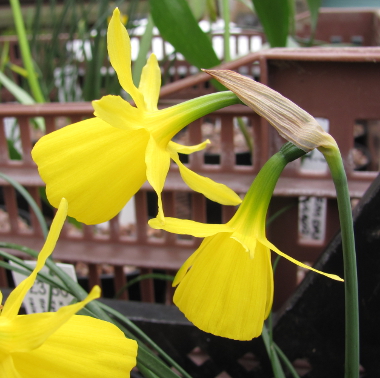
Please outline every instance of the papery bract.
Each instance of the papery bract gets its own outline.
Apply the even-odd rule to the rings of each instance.
[[[230,70],[203,70],[205,71],[237,95],[247,106],[251,108],[258,114],[266,119],[279,133],[282,137],[291,142],[303,151],[308,152],[315,148],[337,148],[336,142],[330,134],[323,130],[314,117],[298,106],[290,100],[271,88],[252,79]]]
[[[100,288],[96,286],[83,301],[61,308],[56,312],[41,313],[26,315],[17,315],[26,293],[33,285],[38,273],[43,267],[46,260],[52,253],[67,214],[67,201],[63,198],[44,246],[39,254],[37,264],[33,272],[12,291],[5,303],[0,314],[0,376],[8,378],[65,378],[69,377],[88,378],[123,378],[128,376],[132,368],[136,365],[137,345],[136,341],[127,339],[122,331],[114,325],[105,321],[75,314],[89,302],[100,296]],[[2,298],[0,292],[0,304]]]

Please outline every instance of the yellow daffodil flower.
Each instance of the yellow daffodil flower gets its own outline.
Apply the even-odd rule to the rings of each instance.
[[[191,255],[178,272],[173,283],[177,288],[174,297],[174,302],[190,321],[202,330],[216,335],[239,340],[249,340],[261,334],[264,321],[270,313],[273,297],[273,274],[271,264],[270,250],[300,266],[317,272],[335,280],[343,281],[338,276],[321,272],[302,263],[285,254],[267,240],[265,230],[266,215],[273,191],[280,174],[289,161],[290,151],[285,147],[266,163],[255,179],[238,210],[228,224],[216,225],[209,225],[187,220],[166,218],[163,226],[157,219],[149,220],[150,226],[179,234],[188,234],[199,237],[205,237],[199,248]],[[300,154],[293,159],[305,153],[292,145]]]
[[[32,150],[32,156],[47,187],[47,196],[51,204],[57,207],[61,198],[66,197],[69,203],[69,215],[86,224],[94,224],[106,221],[115,216],[138,190],[147,179],[158,195],[158,217],[163,221],[161,194],[169,167],[172,158],[177,164],[183,180],[194,190],[202,193],[211,200],[227,205],[235,205],[241,202],[240,198],[230,189],[224,185],[216,183],[189,170],[178,160],[178,152],[188,154],[203,149],[209,141],[190,147],[181,146],[171,141],[174,135],[187,125],[196,119],[215,110],[240,101],[232,92],[222,92],[202,97],[161,110],[157,108],[161,79],[161,74],[156,57],[152,54],[143,70],[138,88],[132,82],[130,40],[127,32],[120,20],[119,10],[115,9],[108,28],[107,38],[110,61],[118,76],[119,81],[123,89],[130,94],[136,106],[133,106],[119,96],[106,96],[93,103],[95,117],[63,128],[41,138]]]
[[[100,288],[96,286],[84,300],[78,303],[63,307],[54,313],[42,313],[26,315],[17,315],[26,293],[33,285],[38,273],[44,265],[47,258],[51,255],[66,217],[67,211],[67,202],[64,198],[60,203],[59,208],[44,246],[40,252],[36,266],[32,273],[11,292],[0,313],[0,376],[5,378],[64,378],[71,377],[86,378],[127,377],[132,368],[136,365],[137,345],[136,341],[127,339],[121,331],[113,324],[87,316],[73,315],[83,308],[87,303],[100,296]],[[3,297],[0,292],[0,304]]]

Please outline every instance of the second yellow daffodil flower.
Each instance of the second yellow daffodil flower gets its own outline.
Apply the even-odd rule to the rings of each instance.
[[[281,251],[266,238],[265,226],[268,207],[277,181],[286,164],[300,155],[294,155],[294,149],[302,155],[304,152],[287,144],[265,164],[258,174],[237,211],[230,221],[225,224],[205,224],[192,221],[166,217],[164,226],[156,218],[149,221],[151,227],[179,234],[186,234],[205,238],[198,249],[190,256],[177,273],[172,286],[177,286],[174,297],[174,302],[190,321],[202,330],[216,335],[239,340],[249,340],[261,334],[264,322],[271,310],[273,298],[273,274],[271,263],[270,250],[300,266],[317,272],[335,280],[342,281],[340,277],[319,271],[296,260]]]
[[[51,204],[57,207],[61,198],[66,197],[69,203],[69,215],[86,224],[94,224],[106,221],[115,216],[147,179],[158,195],[158,217],[162,222],[164,218],[161,195],[171,159],[177,163],[181,176],[190,188],[202,193],[211,200],[227,205],[237,205],[242,201],[233,191],[224,185],[216,183],[189,170],[179,161],[178,152],[187,154],[204,149],[208,141],[195,146],[181,146],[171,141],[174,135],[194,120],[217,109],[239,102],[240,101],[232,92],[222,92],[202,97],[161,110],[157,108],[161,79],[161,73],[155,55],[152,54],[143,70],[138,89],[132,81],[130,40],[126,29],[120,20],[120,11],[116,8],[110,21],[107,36],[110,61],[117,74],[121,86],[132,98],[136,106],[133,106],[119,96],[106,96],[93,103],[95,117],[60,129],[41,138],[32,150],[32,156],[47,187],[47,196]]]
[[[12,291],[0,312],[0,377],[13,378],[65,378],[69,377],[88,378],[116,378],[129,377],[130,370],[136,365],[137,345],[135,340],[127,339],[122,331],[113,324],[105,321],[82,315],[74,315],[88,303],[100,296],[100,288],[96,286],[83,301],[60,308],[57,312],[38,313],[27,315],[17,315],[26,293],[33,285],[38,273],[43,267],[46,260],[52,253],[67,214],[67,201],[62,198],[45,244],[38,257],[37,265],[31,274]],[[0,304],[3,297],[0,291]]]

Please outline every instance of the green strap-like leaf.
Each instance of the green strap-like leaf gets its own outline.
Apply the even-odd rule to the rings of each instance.
[[[31,91],[36,102],[41,103],[46,102],[44,97],[35,71],[33,62],[30,50],[29,43],[26,33],[24,22],[22,15],[21,8],[19,0],[10,0],[10,4],[12,9],[16,30],[22,58],[24,66],[28,73],[28,77],[27,77]]]
[[[319,9],[321,5],[321,0],[307,0],[308,5],[310,13],[311,21],[311,35],[310,42],[312,42],[314,38],[318,20],[319,10]]]
[[[206,12],[207,5],[207,1],[203,0],[187,0],[187,1],[192,12],[196,20],[200,21],[204,16]]]
[[[0,84],[2,84],[16,99],[18,101],[22,104],[27,105],[35,104],[36,103],[32,97],[22,88],[15,83],[10,79],[2,72],[0,70]],[[35,123],[37,129],[45,131],[45,121],[43,117],[36,117],[31,120]]]
[[[29,95],[29,93],[15,83],[4,74],[5,73],[0,72],[0,83],[6,88],[7,88],[10,93],[22,104],[27,105],[34,104],[36,103],[33,98]]]
[[[208,36],[202,31],[192,13],[186,0],[149,0],[151,14],[155,24],[159,30],[163,39],[172,44],[176,51],[180,52],[189,63],[199,68],[208,68],[217,66],[220,62],[216,55]]]
[[[289,15],[290,13],[288,1],[282,0],[252,0],[256,12],[264,29],[268,41],[271,47],[286,47],[287,37],[289,29]]]

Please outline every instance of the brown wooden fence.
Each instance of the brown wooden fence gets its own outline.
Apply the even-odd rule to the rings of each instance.
[[[238,70],[256,78],[288,97],[316,117],[320,117],[340,146],[349,181],[350,194],[353,199],[361,197],[379,171],[380,88],[376,83],[380,82],[380,48],[340,48],[314,49],[273,49],[245,57],[238,61],[225,64],[223,68]],[[117,291],[133,273],[143,274],[158,270],[173,274],[198,245],[200,240],[150,230],[146,221],[156,213],[149,211],[153,196],[149,184],[145,184],[135,197],[134,225],[125,225],[119,216],[102,226],[83,226],[81,230],[67,224],[53,256],[58,260],[77,263],[80,273],[88,273],[90,285],[101,282],[107,273]],[[215,149],[191,155],[188,164],[190,168],[228,185],[238,193],[244,194],[260,168],[284,141],[265,121],[247,107],[236,105],[213,113],[191,124],[179,137],[187,144],[198,143],[211,135]],[[329,174],[322,162],[316,172],[309,162],[320,159],[315,157],[289,164],[280,179],[271,206],[271,213],[288,205],[294,206],[272,223],[268,230],[268,238],[285,252],[305,262],[313,263],[338,229],[335,191]],[[0,105],[0,171],[9,175],[27,187],[37,202],[41,202],[38,190],[43,184],[30,157],[30,150],[38,135],[33,135],[31,123],[32,117],[44,117],[48,132],[93,114],[89,103],[24,106],[12,104]],[[167,216],[181,216],[199,221],[226,222],[235,210],[231,207],[217,207],[198,194],[190,192],[181,179],[176,168],[172,167],[165,186],[164,203]],[[14,190],[5,181],[0,181],[5,206],[2,211],[10,218],[8,224],[0,230],[0,239],[39,249],[44,241],[34,215],[26,208],[27,217]],[[161,106],[168,106],[183,94],[190,97],[213,90],[207,74],[200,74],[163,87]],[[294,289],[303,273],[286,261],[280,263],[276,276],[276,306],[280,305]],[[11,160],[6,139],[5,125],[14,122],[7,117],[16,117],[20,135],[20,148],[22,160]],[[247,151],[236,128],[236,117],[243,117],[253,138],[254,148],[251,161],[241,162],[241,153]],[[169,286],[158,295],[154,290],[155,282],[150,278],[140,283],[142,301],[170,301],[172,291]],[[3,273],[1,285],[7,285]]]

